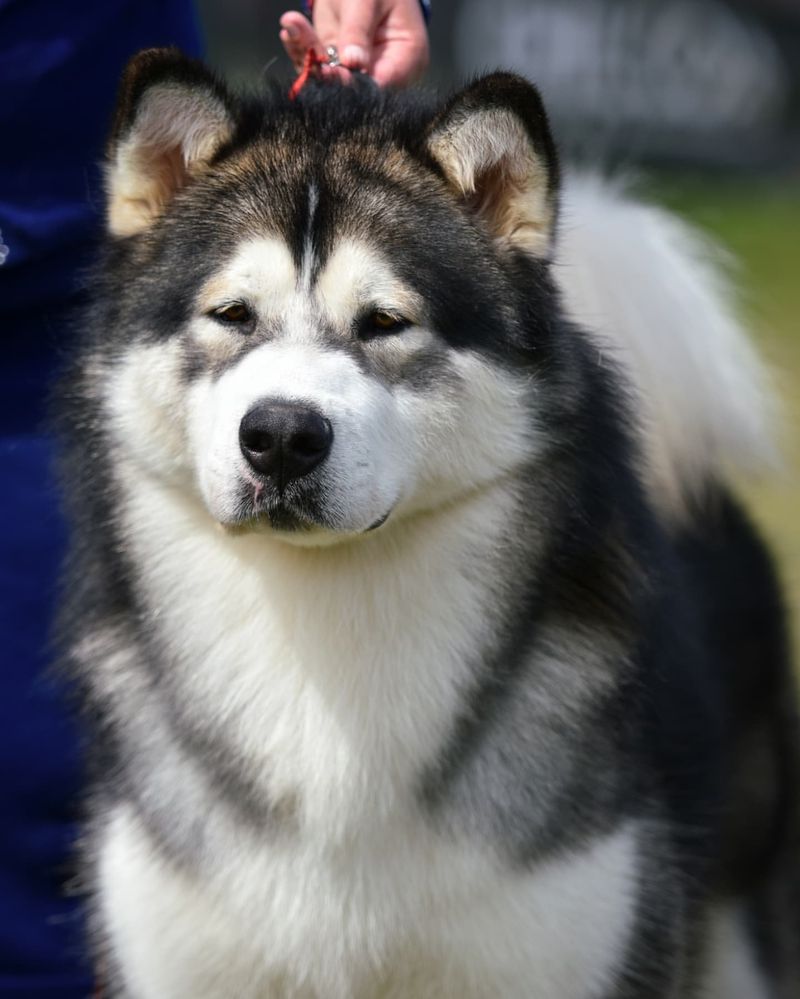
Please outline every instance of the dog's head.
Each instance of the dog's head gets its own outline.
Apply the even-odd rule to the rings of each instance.
[[[547,271],[556,207],[557,172],[553,145],[539,96],[530,83],[509,74],[489,75],[437,107],[420,97],[382,94],[368,85],[313,87],[294,103],[276,93],[259,105],[236,100],[208,71],[173,51],[157,50],[137,55],[124,75],[107,165],[108,228],[105,305],[95,316],[97,348],[112,371],[103,400],[114,445],[137,474],[162,476],[195,490],[213,518],[226,525],[265,528],[306,543],[359,534],[417,511],[448,503],[513,473],[535,455],[541,431],[535,400],[537,366],[547,365],[553,294]]]

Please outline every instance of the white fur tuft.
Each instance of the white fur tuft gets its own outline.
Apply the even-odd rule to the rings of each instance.
[[[735,313],[735,302],[722,267],[723,253],[708,239],[665,210],[632,200],[621,187],[590,176],[577,176],[567,184],[564,194],[565,205],[556,273],[568,311],[627,372],[640,409],[648,484],[658,508],[674,516],[685,511],[687,502],[711,477],[764,471],[778,463],[772,432],[774,418],[766,374]]]

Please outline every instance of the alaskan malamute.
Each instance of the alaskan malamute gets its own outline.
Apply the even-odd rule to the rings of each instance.
[[[557,156],[537,90],[519,77],[497,72],[442,102],[360,86],[307,88],[294,103],[276,91],[252,102],[233,97],[205,68],[173,51],[148,51],[132,60],[123,81],[107,166],[109,234],[81,349],[63,390],[64,467],[74,536],[63,609],[64,645],[92,727],[93,780],[85,851],[94,945],[107,996],[141,999],[709,999],[774,999],[800,996],[800,884],[794,708],[780,600],[769,558],[725,482],[729,470],[769,451],[758,364],[741,337],[702,243],[673,219],[591,179],[568,182],[560,213]]]

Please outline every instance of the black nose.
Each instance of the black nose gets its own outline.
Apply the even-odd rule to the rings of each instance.
[[[304,476],[322,462],[330,450],[333,438],[332,424],[316,411],[302,404],[273,400],[264,400],[251,408],[242,419],[239,431],[240,447],[245,458],[256,471],[273,479],[279,489],[292,480]]]

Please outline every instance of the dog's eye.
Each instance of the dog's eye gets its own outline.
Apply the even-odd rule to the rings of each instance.
[[[400,332],[409,326],[409,321],[398,314],[385,310],[375,310],[367,315],[362,324],[361,335],[367,337]]]
[[[251,310],[245,305],[239,302],[234,302],[217,309],[211,313],[212,317],[225,324],[238,325],[243,325],[249,323],[253,317]]]

